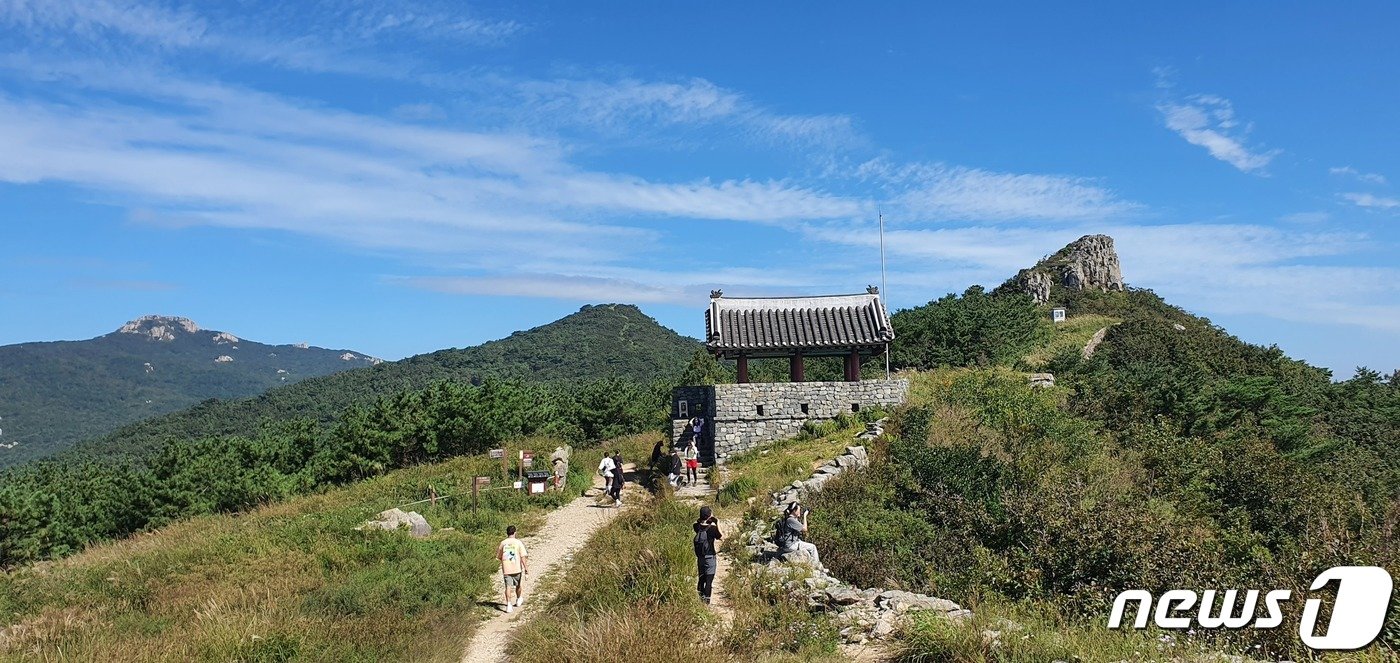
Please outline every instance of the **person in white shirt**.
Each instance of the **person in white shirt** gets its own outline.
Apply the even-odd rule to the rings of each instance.
[[[611,489],[612,480],[616,466],[614,461],[610,452],[606,452],[599,464],[598,469],[598,474],[603,480],[603,488],[605,492]]]

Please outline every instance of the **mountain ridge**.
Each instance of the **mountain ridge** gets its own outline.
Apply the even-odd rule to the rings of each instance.
[[[30,342],[0,346],[0,423],[0,468],[63,451],[84,439],[102,435],[145,418],[176,411],[209,398],[234,398],[250,396],[280,385],[380,361],[376,358],[355,351],[311,346],[266,344],[244,339],[224,331],[204,329],[188,318],[147,314],[127,322],[111,332],[90,339]]]
[[[139,456],[169,440],[242,433],[261,423],[308,419],[327,424],[348,407],[373,404],[377,399],[424,387],[441,380],[458,380],[479,383],[488,378],[566,381],[612,376],[648,381],[668,375],[679,375],[700,343],[664,327],[633,304],[590,304],[563,318],[475,346],[445,349],[313,378],[238,400],[207,400],[187,409],[140,421],[78,444],[73,452],[86,456]]]

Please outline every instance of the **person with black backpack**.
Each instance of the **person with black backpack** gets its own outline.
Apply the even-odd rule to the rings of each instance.
[[[693,541],[697,562],[699,578],[697,588],[701,601],[708,605],[711,600],[714,577],[717,572],[717,553],[716,542],[722,538],[717,519],[712,514],[712,510],[708,505],[700,508],[699,518],[693,525],[695,533]]]

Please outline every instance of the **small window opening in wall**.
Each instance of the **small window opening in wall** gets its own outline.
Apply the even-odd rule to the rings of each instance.
[[[851,406],[851,411],[854,412],[858,412],[860,411],[860,407],[859,403],[852,403]]]
[[[756,407],[756,411],[757,415],[762,416],[764,415],[764,406],[762,405],[757,405]]]
[[[805,415],[805,414],[809,414],[809,404],[805,403],[800,405],[801,413]]]

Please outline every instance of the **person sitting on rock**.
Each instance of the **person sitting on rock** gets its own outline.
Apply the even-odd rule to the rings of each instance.
[[[778,525],[778,529],[775,539],[781,554],[788,555],[795,552],[810,557],[812,567],[821,568],[817,549],[815,545],[802,539],[808,530],[807,519],[810,510],[803,509],[799,503],[794,502],[787,507]]]

